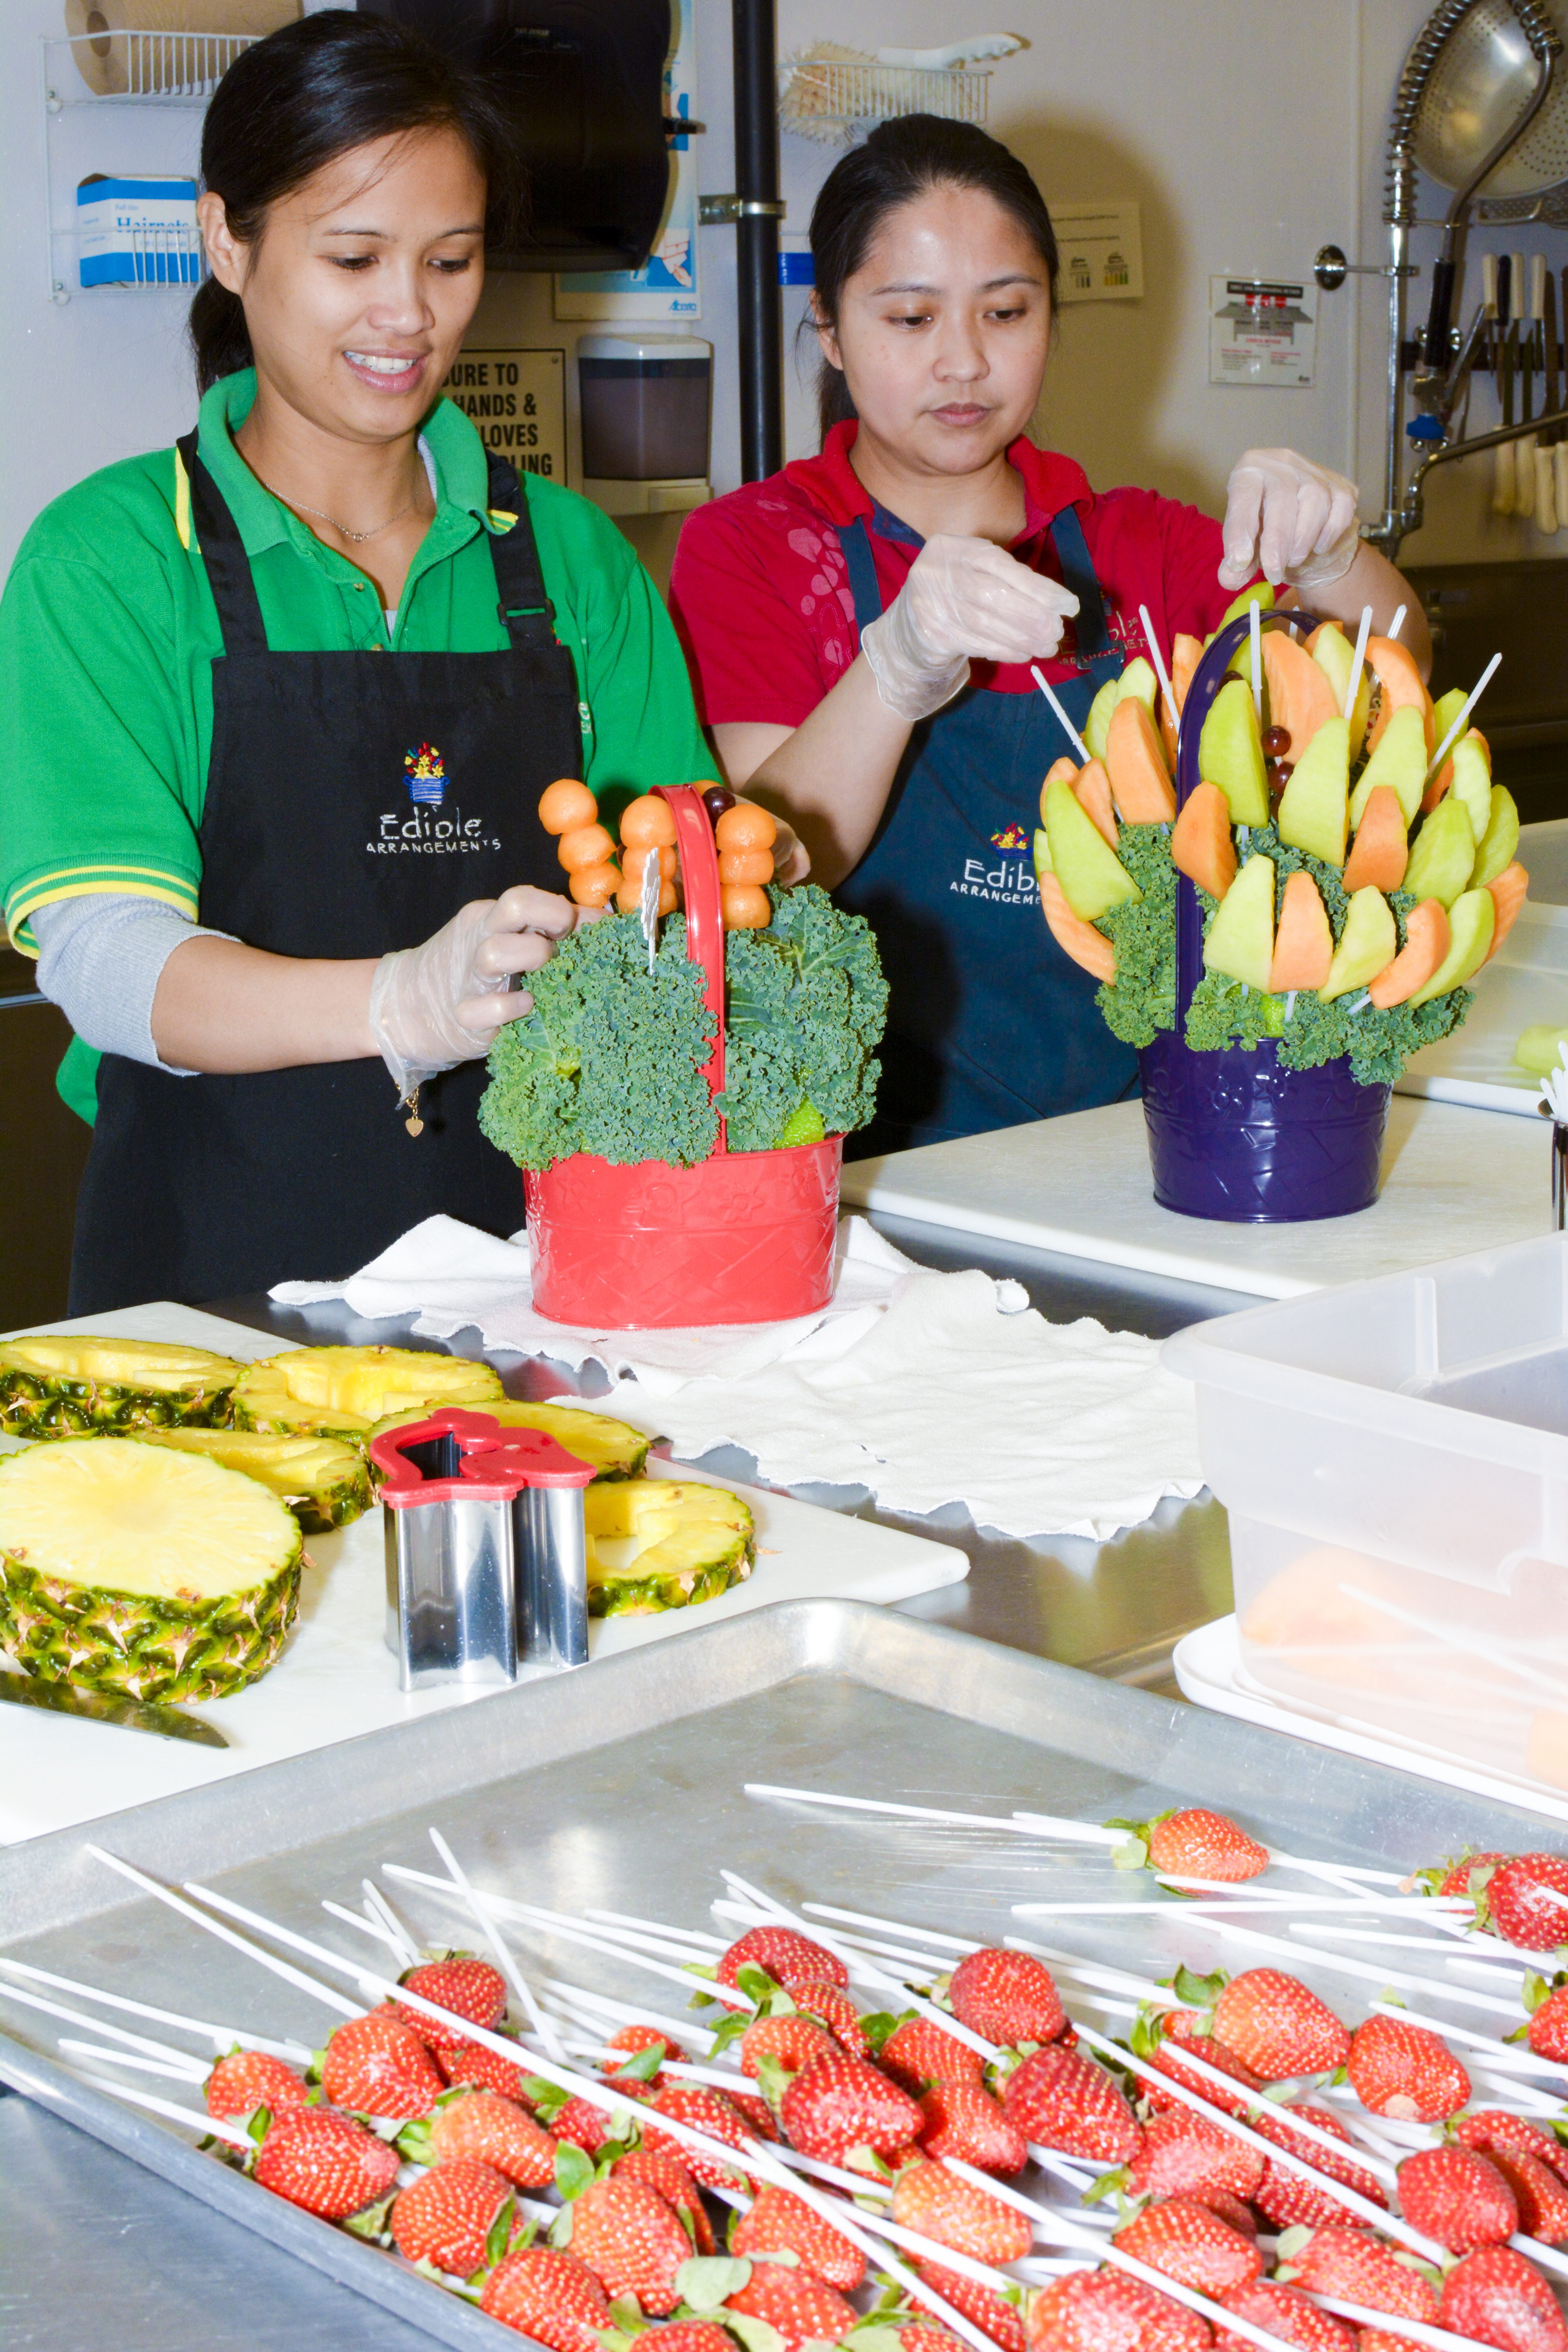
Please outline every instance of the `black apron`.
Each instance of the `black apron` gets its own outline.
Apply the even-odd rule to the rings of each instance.
[[[1031,856],[1041,782],[1053,761],[1075,751],[1043,696],[970,688],[913,730],[877,837],[836,898],[871,921],[891,989],[876,1120],[850,1140],[847,1157],[861,1158],[1110,1103],[1136,1091],[1137,1056],[1109,1032],[1095,1003],[1097,983],[1059,949],[1045,925]],[[1049,530],[1064,582],[1079,598],[1075,636],[1079,675],[1054,689],[1080,730],[1099,687],[1124,667],[1124,653],[1110,639],[1100,588],[1080,525],[1069,506],[1055,518]],[[839,533],[860,630],[880,615],[882,604],[868,534],[858,517]],[[922,544],[909,526],[879,509],[876,525],[884,535]]]
[[[582,773],[579,688],[572,656],[555,638],[524,493],[510,465],[489,457],[489,504],[519,519],[489,544],[510,647],[487,653],[271,652],[248,562],[231,515],[190,435],[179,446],[190,480],[193,515],[226,648],[213,663],[214,734],[202,824],[200,921],[282,957],[355,960],[420,943],[464,904],[522,883],[559,891],[563,878],[536,809],[544,786]],[[422,1134],[413,1138],[380,1057],[258,1073],[183,1077],[109,1054],[99,1066],[97,1125],[76,1219],[69,1311],[83,1315],[161,1297],[188,1302],[264,1290],[281,1279],[335,1279],[360,1266],[415,1223],[437,1211],[500,1234],[523,1222],[519,1172],[480,1133],[476,1110],[488,1076],[483,1060],[458,1065],[421,1089]]]

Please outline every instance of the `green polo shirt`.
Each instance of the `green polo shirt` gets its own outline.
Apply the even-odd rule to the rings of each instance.
[[[147,895],[198,917],[202,867],[198,840],[213,731],[212,661],[224,651],[216,611],[191,522],[188,488],[176,452],[169,448],[104,468],[51,502],[25,536],[0,602],[0,700],[10,742],[0,766],[0,907],[16,946],[36,955],[29,915],[49,900],[97,892]],[[511,517],[488,509],[486,451],[472,424],[451,402],[439,401],[423,427],[437,475],[437,509],[406,577],[390,646],[375,586],[342,553],[321,543],[252,474],[231,440],[255,399],[255,373],[246,370],[214,385],[199,406],[199,452],[230,509],[252,567],[269,645],[276,650],[482,652],[506,648],[487,536],[511,528]],[[683,658],[660,599],[633,550],[610,520],[582,497],[535,476],[521,477],[558,635],[577,668],[585,781],[611,803],[659,784],[716,777],[695,713]],[[65,1099],[90,1117],[96,1058],[75,1040],[61,1072]]]

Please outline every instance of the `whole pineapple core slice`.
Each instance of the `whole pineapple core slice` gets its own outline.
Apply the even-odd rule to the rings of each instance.
[[[701,1603],[750,1576],[754,1556],[754,1524],[750,1508],[738,1496],[720,1487],[659,1479],[595,1484],[584,1491],[589,1615],[647,1614]]]
[[[49,1438],[91,1433],[116,1433],[143,1426],[208,1426],[227,1418],[229,1394],[243,1368],[238,1361],[189,1346],[68,1334],[37,1334],[0,1343],[0,1432],[14,1437]]]
[[[0,1464],[0,1644],[29,1673],[141,1700],[212,1699],[235,1692],[268,1671],[286,1641],[298,1607],[302,1534],[287,1506],[258,1482],[207,1458],[130,1439],[94,1438],[31,1448]]]
[[[416,1411],[422,1414],[447,1406],[483,1409],[504,1395],[500,1377],[489,1364],[437,1353],[384,1347],[341,1347],[293,1349],[247,1367],[234,1388],[233,1407],[236,1427],[269,1434],[314,1434],[340,1440],[363,1450],[377,1424],[393,1415]]]
[[[594,1467],[597,1480],[627,1480],[641,1475],[653,1439],[631,1425],[602,1414],[551,1402],[502,1399],[475,1406],[504,1427],[537,1428],[550,1434],[567,1451]],[[425,1412],[410,1412],[389,1416],[373,1433],[425,1419]]]
[[[370,1470],[365,1457],[353,1447],[336,1440],[305,1435],[279,1436],[231,1430],[148,1430],[135,1433],[137,1441],[199,1454],[258,1480],[289,1506],[305,1534],[322,1534],[353,1522],[369,1507],[372,1498]]]

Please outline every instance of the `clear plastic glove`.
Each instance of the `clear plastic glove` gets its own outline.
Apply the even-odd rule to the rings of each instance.
[[[370,1031],[403,1100],[411,1102],[419,1085],[439,1071],[487,1054],[499,1028],[531,1010],[532,995],[510,988],[512,975],[540,969],[554,952],[555,943],[572,931],[584,912],[563,897],[520,885],[495,900],[476,900],[465,906],[425,944],[382,956],[373,977],[369,1007]]]
[[[1059,648],[1065,619],[1078,613],[1078,598],[1059,583],[1032,572],[1002,549],[981,538],[938,535],[925,541],[897,599],[880,617],[862,632],[860,643],[883,704],[900,718],[915,722],[941,709],[965,685],[972,657],[1015,665],[1048,657]]]
[[[1303,593],[1324,588],[1344,577],[1360,550],[1357,485],[1289,449],[1253,448],[1245,452],[1230,474],[1223,530],[1225,555],[1217,575],[1221,587],[1238,591],[1260,569],[1270,584],[1287,583]]]

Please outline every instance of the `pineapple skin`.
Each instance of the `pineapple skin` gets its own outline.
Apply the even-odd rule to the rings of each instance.
[[[137,1390],[134,1386],[39,1374],[0,1365],[0,1433],[18,1439],[43,1439],[127,1434],[142,1428],[175,1427],[211,1428],[227,1424],[233,1383],[180,1391]]]
[[[609,1487],[589,1487],[584,1496],[588,1554],[588,1612],[591,1617],[647,1614],[700,1605],[750,1577],[755,1558],[755,1525],[748,1506],[730,1490],[697,1484],[641,1480]],[[595,1538],[638,1532],[646,1520],[650,1539],[626,1567],[610,1570],[596,1554]]]
[[[257,1586],[202,1604],[60,1581],[41,1572],[13,1554],[0,1551],[0,1644],[24,1670],[46,1680],[66,1680],[105,1694],[153,1703],[210,1700],[231,1695],[268,1671],[284,1645],[298,1611],[303,1538],[297,1535],[290,1555],[274,1576]]]

